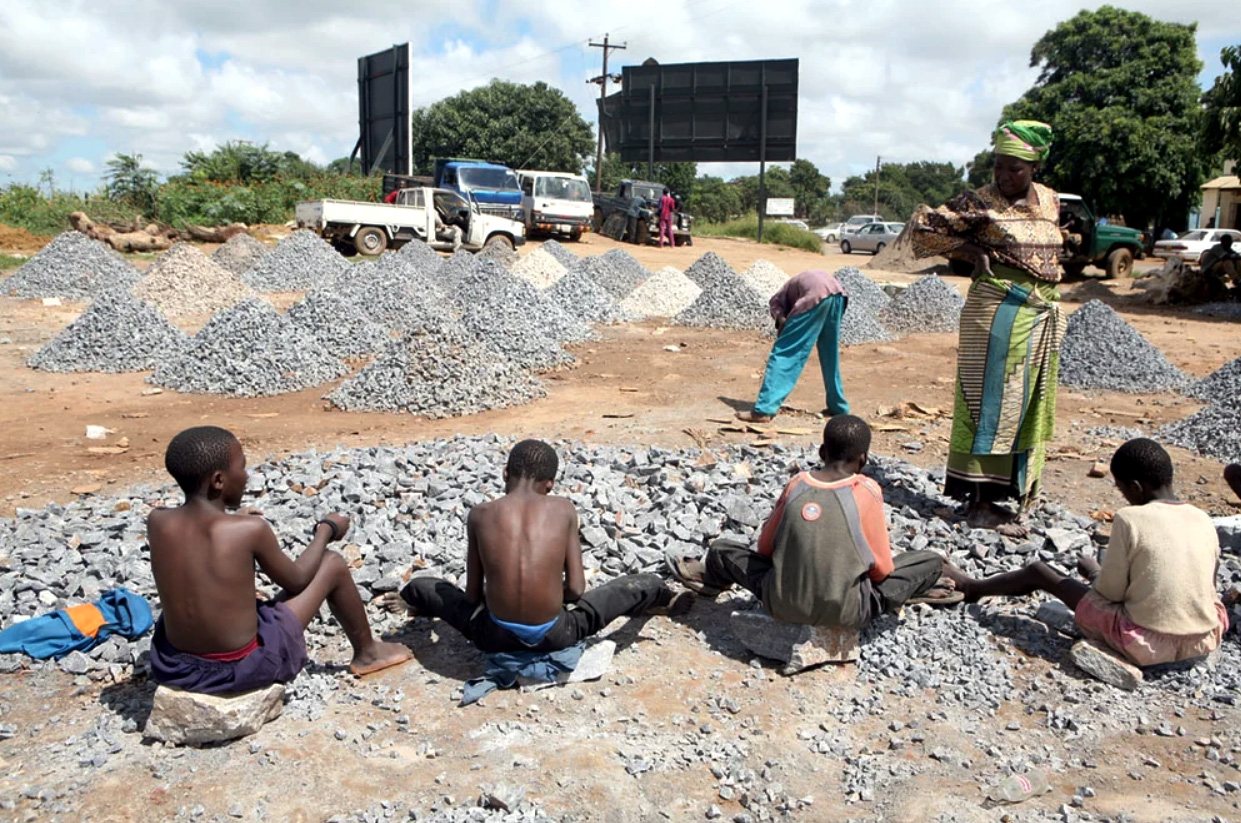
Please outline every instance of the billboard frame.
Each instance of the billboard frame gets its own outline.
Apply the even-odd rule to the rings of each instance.
[[[388,173],[404,175],[412,174],[412,90],[410,82],[412,50],[409,42],[393,45],[388,49],[358,58],[359,138],[350,157],[350,165],[360,151],[363,173],[369,175],[381,170]],[[381,86],[391,84],[390,94]]]

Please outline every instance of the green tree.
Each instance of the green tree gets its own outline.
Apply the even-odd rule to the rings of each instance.
[[[197,151],[188,152],[182,157],[181,165],[186,175],[195,182],[240,183],[246,184],[269,182],[278,178],[307,179],[321,173],[322,169],[291,151],[280,152],[270,149],[267,144],[257,145],[244,141],[228,141],[209,152]]]
[[[991,183],[993,179],[994,152],[991,148],[979,152],[966,167],[966,181],[970,189],[976,189]]]
[[[611,153],[605,153],[602,166],[602,173],[600,187],[603,192],[615,193],[619,183],[623,180],[632,178],[634,173],[632,165],[621,161],[619,154]],[[593,163],[583,171],[593,189],[596,177]]]
[[[1157,21],[1141,13],[1104,6],[1095,11],[1084,11],[1045,34],[1034,46],[1030,65],[1041,69],[1036,85],[1004,110],[1004,119],[1035,119],[1051,123],[1057,135],[1042,175],[1053,188],[1084,195],[1100,214],[1122,214],[1130,226],[1165,225],[1182,219],[1198,197],[1206,166],[1199,144],[1201,118],[1200,91],[1195,78],[1203,66],[1196,57],[1195,26]]]
[[[789,169],[789,182],[793,190],[795,199],[794,212],[795,216],[801,218],[812,218],[812,212],[825,210],[824,200],[828,197],[831,184],[830,178],[822,174],[814,163],[804,159],[796,159]]]
[[[574,105],[561,91],[541,82],[529,86],[494,79],[490,84],[464,92],[413,112],[411,117],[413,166],[420,173],[431,174],[435,157],[466,157],[496,161],[517,168],[580,172],[586,159],[596,149],[593,133]]]
[[[697,163],[687,162],[659,163],[654,164],[653,182],[658,182],[668,186],[671,191],[686,199],[692,196],[696,185],[697,173]],[[640,168],[641,175],[646,175],[646,163],[641,163]]]
[[[692,193],[686,203],[687,210],[698,219],[715,223],[721,223],[742,214],[742,201],[737,187],[725,182],[721,177],[705,176],[697,179]]]
[[[1203,95],[1203,102],[1205,109],[1203,138],[1206,151],[1212,154],[1222,153],[1223,159],[1241,162],[1241,45],[1225,47],[1221,53],[1221,61],[1226,71],[1217,77],[1212,88]]]
[[[110,199],[134,208],[144,215],[153,215],[158,186],[158,175],[154,170],[142,166],[142,154],[118,154],[107,161],[104,176],[107,193]]]
[[[772,166],[765,171],[765,198],[795,198],[795,192],[790,177],[789,170],[779,166]],[[741,200],[743,212],[757,212],[760,206],[759,175],[734,178],[730,184],[737,187]]]

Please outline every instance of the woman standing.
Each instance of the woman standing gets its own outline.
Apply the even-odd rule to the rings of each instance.
[[[955,403],[945,494],[967,502],[968,524],[975,528],[995,528],[1014,535],[1024,531],[1013,522],[1038,496],[1047,443],[1054,434],[1059,349],[1064,329],[1056,284],[1061,280],[1059,208],[1057,192],[1032,180],[1039,164],[1046,156],[1052,140],[1051,126],[1033,121],[1005,122],[995,134],[994,183],[972,192],[963,193],[936,210],[922,205],[914,214],[912,240],[917,256],[945,255],[974,263],[973,281],[961,316]],[[996,503],[1014,498],[1020,506],[1016,514]]]

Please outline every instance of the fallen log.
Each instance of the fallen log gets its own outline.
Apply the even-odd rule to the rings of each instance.
[[[226,226],[209,228],[200,226],[186,225],[183,231],[194,241],[209,243],[223,243],[235,236],[247,232],[247,227],[240,223],[234,223]]]

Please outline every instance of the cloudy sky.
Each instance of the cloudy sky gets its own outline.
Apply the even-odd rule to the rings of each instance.
[[[1001,108],[1029,87],[1036,73],[1028,67],[1030,47],[1048,28],[1097,2],[954,0],[936,4],[920,0],[785,0],[771,5],[745,0],[628,0],[624,2],[526,2],[522,0],[374,0],[353,4],[330,0],[113,0],[106,2],[3,0],[0,4],[0,183],[37,180],[41,169],[53,169],[58,185],[93,188],[110,154],[139,152],[160,173],[176,172],[181,154],[232,139],[253,140],[324,162],[349,153],[357,137],[356,58],[406,40],[413,43],[415,104],[422,106],[495,77],[520,82],[546,81],[563,89],[593,123],[596,88],[584,81],[599,72],[600,50],[585,45],[607,32],[628,46],[612,64],[639,63],[650,55],[662,62],[798,57],[801,61],[799,154],[812,160],[837,183],[872,166],[878,154],[891,161],[944,160],[964,164],[984,145]],[[1220,49],[1241,41],[1241,15],[1224,0],[1122,0],[1117,4],[1168,21],[1197,22],[1204,85],[1218,74]],[[745,174],[747,167],[701,166],[700,173]]]

